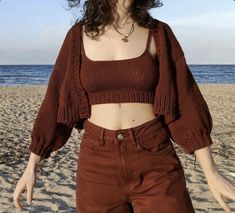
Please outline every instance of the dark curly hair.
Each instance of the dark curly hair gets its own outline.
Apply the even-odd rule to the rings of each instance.
[[[116,11],[116,4],[119,0],[109,0],[111,1],[103,0],[86,0],[83,5],[82,20],[76,19],[75,23],[81,22],[85,27],[85,32],[88,37],[88,33],[91,33],[91,38],[94,39],[99,35],[101,29],[102,32],[105,26],[113,23],[114,19],[114,14]],[[164,4],[157,0],[134,0],[129,8],[130,16],[138,25],[147,28],[154,28],[154,20],[151,16],[148,11],[149,10],[156,7],[160,7]],[[80,6],[80,0],[67,0],[69,9],[75,8]],[[92,32],[96,33],[94,36]]]

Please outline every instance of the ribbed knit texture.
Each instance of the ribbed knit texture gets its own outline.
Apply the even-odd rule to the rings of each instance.
[[[212,144],[213,143],[212,139],[210,135],[212,130],[213,124],[212,118],[207,104],[201,93],[199,88],[187,64],[184,56],[182,56],[175,62],[176,72],[177,86],[178,96],[180,117],[173,122],[169,123],[168,127],[171,133],[173,140],[181,145],[189,154],[193,154],[195,150]]]
[[[157,73],[158,65],[157,60],[153,58],[149,51],[149,46],[151,39],[151,29],[149,29],[146,44],[143,52],[139,56],[131,58],[116,60],[92,60],[87,57],[85,49],[83,43],[84,43],[82,38],[81,43],[81,52],[82,56],[81,69],[81,82],[84,88],[88,95],[90,105],[94,104],[107,103],[134,102],[154,103],[155,89],[157,85],[158,79],[158,71]]]
[[[70,28],[64,40],[52,71],[45,96],[37,114],[33,127],[31,135],[31,143],[28,150],[45,158],[49,158],[51,152],[55,151],[62,147],[66,143],[70,136],[73,128],[84,129],[84,121],[91,116],[91,108],[89,100],[93,103],[120,102],[134,102],[132,101],[153,103],[153,110],[155,114],[162,114],[171,135],[171,139],[176,143],[184,148],[187,153],[193,154],[195,150],[211,145],[213,142],[210,135],[213,124],[211,115],[209,109],[189,68],[186,62],[183,50],[171,29],[169,25],[159,20],[155,19],[155,25],[151,32],[154,39],[157,55],[155,59],[158,66],[150,59],[149,55],[144,54],[137,58],[130,59],[123,62],[116,62],[100,63],[99,68],[103,69],[101,76],[93,74],[97,71],[93,66],[89,67],[89,72],[84,75],[83,71],[87,71],[88,66],[81,69],[84,61],[81,57],[81,33],[82,23],[78,22]],[[114,76],[121,80],[117,83],[111,84],[108,82],[113,82]],[[120,67],[126,67],[127,75],[124,75],[125,70],[120,71]],[[145,66],[146,76],[142,73]],[[107,74],[111,67],[115,69]],[[95,79],[94,76],[99,76],[99,79]],[[155,67],[155,75],[152,68]],[[102,82],[105,84],[102,88]]]

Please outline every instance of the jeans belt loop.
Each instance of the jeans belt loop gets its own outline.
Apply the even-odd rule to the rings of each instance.
[[[101,134],[100,145],[103,146],[104,146],[105,143],[104,138],[104,133],[105,129],[103,129],[101,130]]]
[[[137,145],[137,141],[133,130],[132,129],[131,127],[129,131],[131,138],[131,139],[135,144],[136,147]]]

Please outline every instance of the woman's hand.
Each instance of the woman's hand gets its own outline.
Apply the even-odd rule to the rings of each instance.
[[[230,213],[231,211],[228,205],[225,203],[224,198],[228,197],[234,200],[235,200],[235,185],[232,181],[220,174],[212,157],[211,151],[209,146],[208,146],[201,149],[195,150],[195,154],[206,177],[210,191],[211,191],[214,197],[225,211],[226,213]]]
[[[231,211],[228,205],[225,203],[224,198],[226,199],[226,197],[234,200],[235,202],[235,183],[234,183],[229,179],[218,172],[218,169],[214,174],[209,176],[207,179],[208,184],[209,188],[212,193],[214,197],[225,211],[226,213],[230,213]]]
[[[33,195],[33,187],[35,186],[36,180],[36,169],[39,162],[41,160],[39,156],[33,153],[31,153],[30,157],[29,162],[22,176],[19,180],[17,184],[14,192],[13,195],[14,204],[16,208],[22,208],[22,206],[20,203],[20,199],[21,193],[27,192],[26,193],[26,197],[28,204],[31,204]]]

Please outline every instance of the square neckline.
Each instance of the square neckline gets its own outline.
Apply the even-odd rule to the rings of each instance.
[[[150,41],[151,35],[151,30],[149,27],[148,30],[147,40],[145,44],[145,48],[143,52],[138,56],[130,58],[123,59],[111,60],[93,60],[89,58],[86,54],[83,41],[83,24],[81,28],[82,29],[81,32],[81,43],[83,54],[82,53],[83,57],[84,58],[88,61],[92,63],[110,63],[121,62],[125,62],[135,60],[137,60],[142,57],[146,54],[148,54],[148,49]]]

